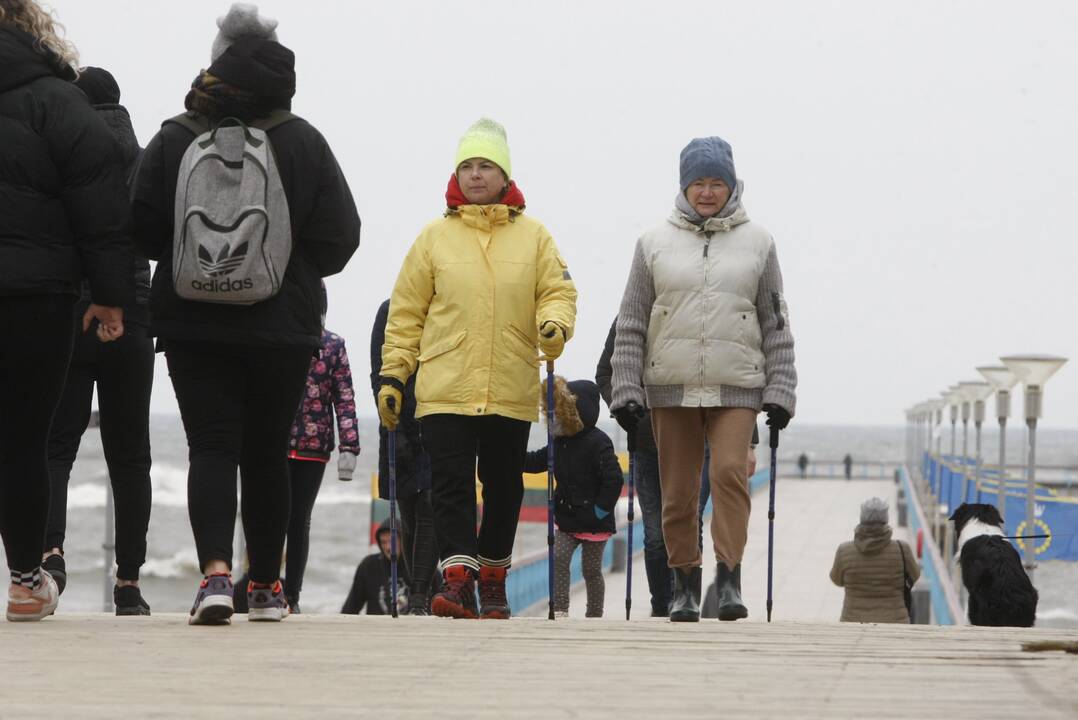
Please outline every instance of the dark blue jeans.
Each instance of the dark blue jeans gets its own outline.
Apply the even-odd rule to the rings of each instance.
[[[644,540],[645,567],[650,591],[653,614],[666,615],[672,591],[672,574],[667,564],[668,558],[662,530],[662,496],[659,475],[658,457],[656,452],[636,451],[634,463],[634,483],[642,517]]]

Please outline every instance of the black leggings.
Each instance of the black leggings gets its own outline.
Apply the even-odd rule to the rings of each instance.
[[[531,423],[500,416],[473,417],[449,414],[434,414],[421,419],[424,444],[431,462],[434,517],[440,557],[443,567],[460,564],[476,569],[481,565],[509,567],[523,496],[523,469]],[[478,537],[476,532],[477,502],[475,481],[477,470],[483,493],[483,515]]]
[[[154,346],[143,327],[128,325],[124,336],[115,342],[101,343],[92,331],[77,338],[66,382],[49,438],[49,465],[51,496],[45,550],[64,547],[66,528],[68,486],[71,470],[90,417],[94,385],[97,384],[101,439],[115,501],[117,579],[137,580],[146,555],[146,537],[151,509],[149,410],[154,364]],[[82,318],[76,314],[76,323]]]
[[[0,455],[0,528],[9,569],[20,572],[31,572],[40,566],[49,506],[49,482],[47,449],[50,427],[63,387],[72,348],[74,327],[71,321],[75,297],[64,295],[0,296]]]
[[[287,533],[287,545],[284,588],[286,594],[294,603],[298,602],[309,555],[310,528],[312,512],[323,478],[326,467],[326,462],[290,459],[288,464],[291,494],[290,512]]]
[[[289,518],[290,493],[287,456],[289,432],[304,390],[313,351],[309,348],[254,347],[216,343],[168,340],[164,343],[166,358],[189,445],[188,507],[201,570],[213,559],[232,565],[236,507],[236,471],[239,466],[242,492],[242,518],[250,563],[250,579],[261,584],[277,581]]]

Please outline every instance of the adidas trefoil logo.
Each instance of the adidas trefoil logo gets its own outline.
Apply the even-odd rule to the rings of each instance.
[[[230,275],[244,262],[250,243],[244,241],[232,251],[226,243],[220,250],[215,258],[211,252],[203,244],[198,247],[198,259],[201,270],[210,277],[221,277]]]

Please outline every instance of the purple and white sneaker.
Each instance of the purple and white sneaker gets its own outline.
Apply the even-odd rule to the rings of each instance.
[[[233,601],[233,586],[230,576],[225,574],[215,574],[204,578],[201,582],[194,606],[190,612],[189,625],[215,625],[230,624],[230,619],[234,612]]]
[[[253,582],[249,582],[247,590],[248,604],[248,621],[279,622],[289,615],[289,606],[280,581],[278,580],[271,586],[258,586]]]

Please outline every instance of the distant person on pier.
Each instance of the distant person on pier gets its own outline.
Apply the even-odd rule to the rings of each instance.
[[[104,344],[88,333],[78,337],[49,439],[50,511],[42,565],[55,577],[61,594],[66,584],[65,546],[68,484],[82,437],[89,423],[95,384],[100,412],[100,436],[115,502],[116,581],[112,596],[117,616],[150,615],[150,608],[139,591],[139,572],[146,559],[146,539],[151,511],[151,465],[149,417],[155,353],[149,331],[150,264],[144,259],[138,258],[132,272],[137,291],[135,302],[124,310],[126,333],[116,342]],[[141,152],[128,112],[120,103],[121,91],[112,74],[102,68],[84,67],[75,83],[111,130],[124,161],[124,179],[131,179]],[[84,280],[74,322],[80,322],[90,302],[89,286]]]
[[[749,614],[741,599],[740,576],[751,504],[745,458],[758,411],[765,410],[771,429],[784,430],[796,410],[794,346],[773,236],[750,219],[741,201],[743,186],[737,179],[730,145],[719,137],[693,139],[682,151],[679,189],[671,217],[639,238],[618,316],[612,364],[613,374],[612,410],[625,432],[636,432],[645,405],[650,409],[658,450],[663,500],[663,532],[676,583],[670,613],[671,621],[699,621],[702,555],[698,541],[698,497],[706,443],[711,452],[709,472],[714,509],[711,526],[717,569],[720,620],[736,620]]]
[[[157,261],[151,292],[151,330],[163,348],[189,445],[188,506],[202,578],[190,615],[190,624],[225,624],[233,613],[231,570],[237,505],[236,474],[239,469],[250,576],[247,590],[250,620],[281,621],[289,612],[279,573],[290,513],[289,433],[303,394],[312,357],[322,344],[319,279],[342,271],[359,245],[360,221],[347,181],[324,137],[310,123],[290,113],[296,82],[294,53],[277,41],[276,22],[260,16],[252,5],[237,3],[219,23],[208,70],[200,71],[185,99],[186,112],[166,121],[146,148],[134,185],[132,213],[134,235],[146,256]],[[250,222],[233,222],[242,213]]]
[[[830,577],[835,584],[846,589],[840,621],[847,622],[910,623],[910,617],[904,596],[906,575],[913,583],[920,577],[920,566],[910,546],[903,541],[892,539],[892,530],[888,523],[888,504],[880,498],[872,498],[861,504],[860,523],[855,527],[853,540],[842,543],[837,549]]]
[[[49,431],[63,390],[76,333],[92,331],[103,343],[119,340],[125,333],[124,309],[135,304],[134,255],[128,230],[128,208],[124,165],[110,129],[75,85],[79,57],[74,46],[61,36],[52,15],[33,0],[0,0],[0,336],[0,526],[10,578],[6,616],[9,621],[38,621],[55,612],[59,592],[55,581],[41,563],[51,496],[48,463]],[[83,279],[89,282],[89,304],[78,324],[72,320]]]
[[[420,424],[416,418],[415,377],[414,373],[405,385],[396,437],[396,497],[400,509],[401,555],[412,579],[407,612],[412,615],[429,615],[431,583],[438,560],[432,499],[430,460],[424,448]],[[387,299],[382,303],[376,315],[370,339],[371,384],[376,404],[381,384],[382,351],[391,302]],[[388,430],[379,424],[378,484],[379,498],[389,498],[389,469]]]
[[[554,554],[554,613],[559,616],[568,616],[570,595],[570,564],[577,546],[581,546],[582,567],[586,588],[586,618],[602,618],[604,609],[605,585],[602,570],[602,559],[608,541],[616,532],[614,509],[625,481],[610,438],[596,426],[599,415],[600,396],[598,386],[590,380],[566,381],[557,375],[554,385],[554,439],[555,517],[557,525]],[[527,453],[524,471],[534,473],[546,471],[548,463],[548,447]],[[545,413],[547,399],[545,379],[543,383],[542,404]]]
[[[801,479],[806,479],[807,475],[807,471],[810,461],[808,455],[805,453],[801,453],[798,458],[797,463]]]
[[[351,370],[344,338],[324,328],[320,348],[311,360],[304,394],[290,432],[288,462],[291,496],[285,565],[284,592],[291,612],[299,613],[299,600],[308,559],[311,517],[327,464],[335,448],[338,452],[338,480],[351,482],[357,463],[360,443]],[[323,329],[328,309],[327,291],[323,282],[321,286],[321,311]],[[339,444],[335,444],[334,418],[338,427]]]
[[[420,419],[424,445],[431,462],[434,520],[445,587],[431,599],[433,615],[467,618],[507,619],[511,613],[505,588],[524,492],[522,471],[531,425],[538,417],[540,358],[557,359],[574,332],[577,293],[566,264],[546,227],[524,213],[525,197],[513,180],[505,128],[485,117],[471,126],[461,139],[445,197],[447,211],[424,228],[405,257],[392,293],[382,355],[378,409],[382,424],[392,431],[399,423],[407,380],[416,372],[416,417]],[[483,515],[477,534],[476,471],[483,486]],[[477,610],[475,592],[478,579],[480,600]]]
[[[844,470],[845,480],[852,480],[852,474],[853,460],[851,454],[846,454],[843,459]]]

